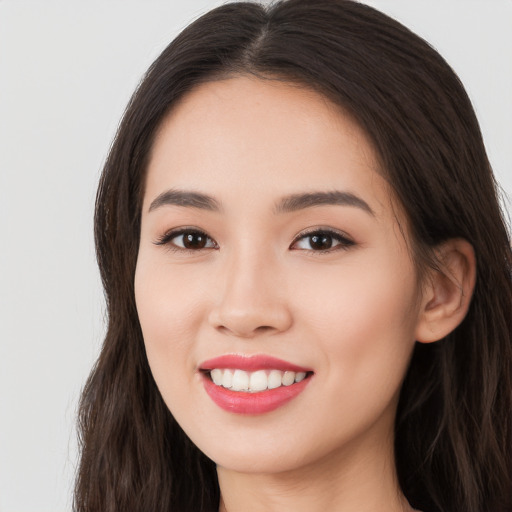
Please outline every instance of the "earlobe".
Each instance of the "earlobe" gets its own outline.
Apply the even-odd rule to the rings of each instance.
[[[432,269],[424,284],[423,297],[416,332],[416,341],[423,343],[430,343],[442,339],[455,329],[463,320],[466,315],[470,305],[476,279],[476,260],[473,247],[470,243],[462,239],[452,239],[440,245],[436,250],[438,261],[438,269]]]

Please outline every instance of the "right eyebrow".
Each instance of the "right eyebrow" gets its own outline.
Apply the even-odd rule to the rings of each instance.
[[[158,195],[152,202],[148,210],[150,212],[164,205],[172,205],[176,206],[197,208],[217,212],[221,210],[221,206],[215,198],[201,193],[195,192],[170,189]]]

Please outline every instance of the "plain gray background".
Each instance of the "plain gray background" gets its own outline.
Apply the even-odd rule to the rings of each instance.
[[[146,68],[179,30],[204,11],[220,3],[210,0],[164,1],[123,0],[55,1],[0,0],[0,512],[59,512],[71,509],[71,490],[77,455],[74,420],[79,392],[99,350],[104,330],[102,293],[95,261],[92,234],[92,220],[95,189],[101,168],[126,102]],[[375,0],[369,2],[395,17],[432,43],[456,70],[473,100],[496,175],[509,195],[512,191],[512,0]]]

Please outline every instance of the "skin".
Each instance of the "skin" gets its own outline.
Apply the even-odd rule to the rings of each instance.
[[[136,302],[151,370],[168,408],[195,444],[217,464],[222,497],[220,511],[295,511],[394,512],[412,510],[398,487],[393,455],[393,427],[399,391],[416,340],[432,341],[442,335],[427,315],[441,301],[421,287],[409,247],[407,222],[379,170],[376,155],[366,135],[350,117],[317,93],[290,84],[245,77],[235,77],[199,86],[184,97],[163,122],[153,148],[147,174],[142,214],[141,238],[135,280]],[[310,383],[299,396],[273,412],[257,415],[241,415],[223,411],[206,395],[198,368],[202,361],[225,354],[267,354],[314,370]],[[371,211],[355,204],[329,204],[276,213],[275,206],[285,195],[335,191],[349,192],[366,203]],[[198,192],[212,197],[220,206],[219,211],[170,204],[150,205],[169,189]],[[315,251],[304,231],[332,229],[351,242],[335,242],[328,252]],[[172,229],[186,226],[208,235],[206,247],[184,251],[181,236],[163,239]]]

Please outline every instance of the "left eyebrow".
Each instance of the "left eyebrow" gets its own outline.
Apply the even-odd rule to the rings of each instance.
[[[275,213],[288,213],[307,208],[328,205],[336,205],[349,206],[359,208],[371,215],[376,216],[371,207],[361,198],[349,192],[337,191],[331,191],[329,192],[319,192],[295,194],[290,195],[283,198],[276,204],[274,209]]]

